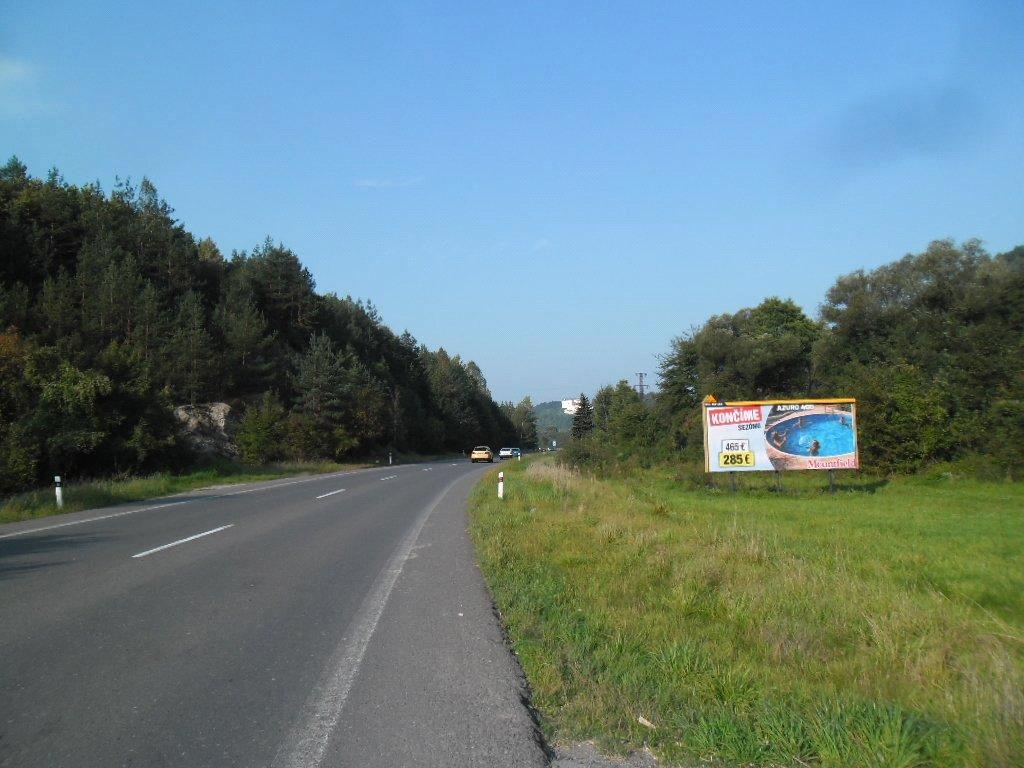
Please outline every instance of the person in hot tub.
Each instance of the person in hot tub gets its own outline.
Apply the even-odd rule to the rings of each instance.
[[[816,439],[812,441],[810,446],[809,453],[811,456],[815,456],[819,455],[821,446],[819,441]]]

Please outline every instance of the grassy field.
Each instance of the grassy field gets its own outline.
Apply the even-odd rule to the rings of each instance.
[[[183,474],[157,473],[149,476],[87,481],[64,485],[64,509],[57,509],[53,488],[42,489],[0,499],[0,523],[5,523],[153,498],[219,484],[235,484],[267,480],[299,474],[309,474],[339,471],[369,465],[355,463],[346,465],[330,462],[291,462],[258,467],[247,467],[223,461],[211,467]]]
[[[506,466],[507,500],[498,502],[490,478],[474,492],[471,527],[483,568],[529,680],[547,736],[558,743],[594,739],[607,751],[620,753],[647,743],[661,760],[682,765],[877,767],[1024,766],[1024,485],[977,482],[939,475],[879,482],[844,479],[835,495],[822,492],[823,476],[787,474],[785,493],[773,493],[766,478],[736,492],[705,488],[667,469],[644,471],[626,479],[598,480],[570,472],[547,459]]]

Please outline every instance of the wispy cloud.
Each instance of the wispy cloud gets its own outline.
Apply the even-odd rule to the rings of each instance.
[[[43,98],[39,92],[38,76],[34,68],[26,62],[0,56],[0,118],[19,119],[53,111],[54,105]]]
[[[899,160],[910,155],[943,155],[972,145],[981,137],[985,123],[985,108],[979,96],[968,89],[949,84],[936,87],[919,87],[898,91],[881,92],[866,100],[851,106],[836,126],[833,133],[832,150],[842,163],[854,167],[873,166]]]
[[[422,181],[422,177],[415,177],[411,178],[390,179],[374,178],[367,178],[357,179],[352,182],[352,186],[359,188],[378,189],[391,189],[404,188],[416,186]]]
[[[0,58],[0,88],[5,88],[23,81],[31,77],[33,71],[26,63],[1,57]]]

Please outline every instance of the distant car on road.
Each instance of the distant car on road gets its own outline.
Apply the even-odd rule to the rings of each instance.
[[[516,449],[508,447],[504,447],[499,450],[498,456],[499,460],[503,460],[507,459],[514,458]]]
[[[470,457],[472,464],[481,461],[491,463],[493,463],[494,458],[492,450],[487,446],[476,446],[471,452]]]

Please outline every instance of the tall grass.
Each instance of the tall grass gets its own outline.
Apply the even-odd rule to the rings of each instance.
[[[784,493],[774,493],[771,479],[745,479],[746,489],[734,494],[673,471],[658,468],[611,480],[598,480],[548,462],[532,462],[506,469],[506,501],[498,503],[488,482],[472,497],[471,526],[485,573],[530,682],[549,737],[561,742],[593,738],[613,752],[646,744],[669,762],[770,766],[1024,766],[1024,486],[934,476],[881,482],[844,479],[835,495],[824,492],[822,476],[787,474]]]

